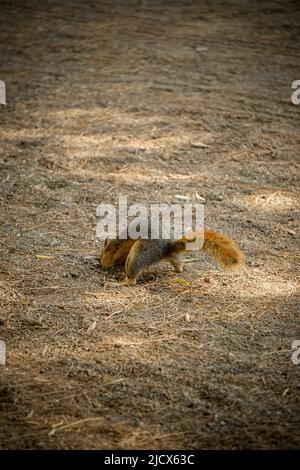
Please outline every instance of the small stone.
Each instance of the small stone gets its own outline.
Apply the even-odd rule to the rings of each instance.
[[[296,235],[296,232],[292,230],[287,230],[288,234],[294,236]]]
[[[210,146],[206,144],[201,142],[192,142],[191,144],[190,142],[190,146],[193,148],[207,148]]]
[[[88,335],[96,328],[97,322],[95,321],[93,321],[88,328],[86,332],[87,336]]]
[[[179,195],[175,195],[174,197],[179,200],[185,201],[189,201],[191,200],[190,196]]]
[[[186,321],[188,322],[192,321],[191,320],[189,313],[186,313],[185,318]]]
[[[198,46],[195,48],[196,52],[204,52],[208,50],[208,48],[203,46]]]

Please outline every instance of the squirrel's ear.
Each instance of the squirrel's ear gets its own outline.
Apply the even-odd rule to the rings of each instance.
[[[106,247],[108,243],[109,240],[108,237],[104,240],[104,247]]]

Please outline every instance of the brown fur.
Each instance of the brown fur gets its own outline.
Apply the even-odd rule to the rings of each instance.
[[[124,265],[126,261],[127,256],[129,252],[136,240],[129,239],[125,240],[115,239],[111,240],[107,239],[106,238],[103,251],[100,260],[101,267],[105,269],[119,265]]]
[[[179,240],[144,240],[140,239],[136,240],[129,239],[123,240],[119,239],[111,240],[106,239],[100,262],[102,267],[107,268],[125,264],[126,280],[128,284],[135,284],[137,278],[141,272],[156,263],[162,260],[168,260],[173,266],[176,272],[182,272],[184,265],[184,254],[189,251],[189,243],[193,242],[197,239],[204,240],[202,249],[209,254],[227,270],[238,268],[244,264],[244,256],[235,242],[222,233],[211,231],[205,231],[197,233],[193,232]]]

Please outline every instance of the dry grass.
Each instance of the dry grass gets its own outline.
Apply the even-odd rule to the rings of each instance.
[[[297,289],[297,246],[298,188],[299,108],[290,104],[291,82],[296,79],[299,62],[299,25],[295,3],[269,2],[248,2],[247,8],[236,2],[145,2],[74,2],[14,2],[14,14],[7,1],[1,8],[1,77],[7,84],[7,108],[1,108],[1,230],[0,339],[7,342],[7,365],[1,366],[0,405],[0,447],[5,449],[152,448],[299,448],[299,389],[300,367],[291,363],[291,341],[300,338]],[[174,274],[166,263],[150,269],[135,288],[118,285],[123,278],[122,270],[103,272],[97,262],[101,246],[95,237],[96,207],[102,202],[116,202],[120,193],[127,194],[131,202],[172,202],[176,194],[191,195],[196,192],[206,199],[206,222],[209,227],[226,232],[239,242],[246,254],[247,266],[237,274],[222,273],[206,256],[189,264],[182,275]]]

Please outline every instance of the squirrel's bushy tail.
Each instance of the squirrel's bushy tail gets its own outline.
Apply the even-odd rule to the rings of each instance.
[[[224,234],[212,231],[204,231],[204,239],[203,250],[208,253],[222,265],[226,269],[236,269],[240,267],[244,264],[244,256],[242,252],[235,242],[226,236]]]
[[[183,238],[184,242],[191,242],[195,241],[197,236],[203,239],[204,234],[204,242],[202,248],[202,250],[206,252],[214,258],[224,268],[228,270],[237,269],[244,265],[244,255],[240,249],[234,241],[225,235],[221,233],[208,230],[198,234],[194,232]]]

